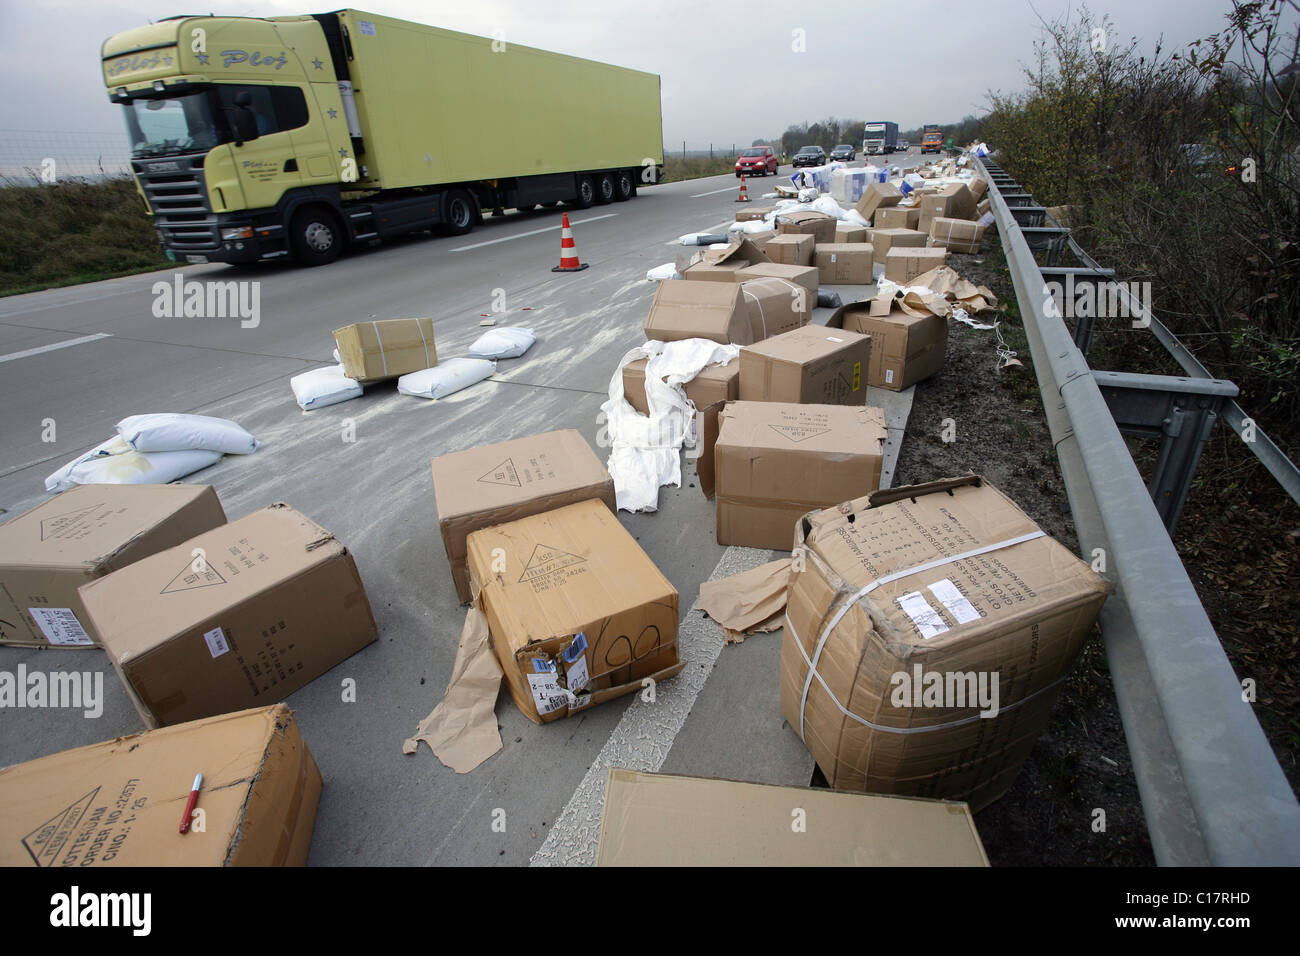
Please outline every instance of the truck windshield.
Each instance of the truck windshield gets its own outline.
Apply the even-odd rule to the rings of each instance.
[[[128,129],[131,138],[133,158],[208,150],[231,139],[225,123],[216,122],[213,114],[211,96],[207,90],[163,98],[136,98],[124,104]]]

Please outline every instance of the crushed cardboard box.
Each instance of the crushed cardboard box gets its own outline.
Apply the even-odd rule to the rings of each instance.
[[[901,297],[895,289],[883,286],[881,295],[897,297],[899,307],[911,314],[920,314],[924,311],[932,311],[936,314],[948,315],[951,307],[959,307],[970,313],[976,314],[996,310],[998,301],[993,292],[985,286],[978,286],[962,277],[951,267],[943,265],[913,278]],[[948,303],[948,307],[940,306],[936,301],[936,296]]]
[[[798,522],[796,548],[803,559],[792,571],[781,659],[782,715],[801,736],[832,788],[968,801],[976,812],[1006,792],[1046,723],[1056,696],[1090,635],[1110,586],[1086,564],[1048,536],[1007,497],[975,475],[921,485],[896,488],[812,514]]]
[[[813,264],[818,268],[820,284],[842,284],[869,285],[874,283],[873,266],[874,246],[869,243],[830,243],[816,245]]]
[[[365,383],[396,378],[408,373],[438,366],[438,362],[432,318],[408,318],[371,321],[356,323],[334,331],[334,337],[346,378]]]
[[[90,647],[100,643],[78,593],[78,587],[227,522],[214,488],[204,485],[135,485],[93,484],[73,487],[0,525],[0,644],[39,647]]]
[[[827,322],[827,328],[840,328],[870,336],[871,344],[867,381],[869,385],[896,391],[900,391],[933,374],[944,366],[948,336],[947,319],[926,309],[919,315],[913,315],[896,306],[897,300],[892,296],[878,296],[867,302],[851,303],[837,310]]]
[[[781,402],[797,404],[840,405],[865,405],[866,389],[863,373],[870,363],[871,342],[869,337],[850,331],[832,330],[816,325],[809,325],[740,349],[739,400],[749,402]]]
[[[614,483],[608,471],[579,432],[567,428],[445,454],[430,460],[437,520],[459,601],[466,604],[471,598],[467,560],[467,536],[474,531],[590,498],[603,501],[612,513],[616,510]],[[644,378],[642,374],[640,395],[644,404]]]
[[[164,726],[279,701],[377,639],[377,629],[362,582],[350,553],[333,535],[287,505],[280,502],[146,558],[81,587],[80,596],[110,658],[143,720],[150,727]]]
[[[118,738],[0,769],[0,865],[74,868],[79,872],[88,867],[297,866],[306,865],[322,784],[321,775],[289,709],[282,704],[228,714]],[[198,806],[203,812],[203,832],[178,833],[196,771],[204,774]]]

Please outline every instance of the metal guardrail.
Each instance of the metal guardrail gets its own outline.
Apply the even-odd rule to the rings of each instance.
[[[1092,371],[1058,311],[1048,308],[1047,284],[1030,244],[1046,251],[1054,266],[1069,237],[1066,230],[1020,225],[1013,209],[1033,202],[992,160],[975,161],[990,183],[989,198],[1006,256],[1084,558],[1105,557],[1105,575],[1118,589],[1103,607],[1100,621],[1112,679],[1156,860],[1161,865],[1300,865],[1300,806],[1268,743],[1122,437]]]

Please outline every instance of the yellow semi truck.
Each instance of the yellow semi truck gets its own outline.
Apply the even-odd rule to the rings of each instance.
[[[465,234],[489,211],[567,203],[579,208],[634,198],[639,186],[659,181],[663,160],[659,76],[509,43],[504,37],[482,38],[348,9],[324,14],[276,18],[176,17],[118,34],[102,44],[103,76],[110,100],[123,106],[132,146],[132,170],[169,258],[191,262],[245,262],[289,256],[308,266],[332,262],[347,246],[418,230]]]

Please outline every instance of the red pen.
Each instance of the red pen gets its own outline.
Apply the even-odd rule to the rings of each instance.
[[[186,806],[183,818],[180,824],[179,831],[182,836],[190,831],[191,821],[192,814],[196,806],[203,778],[202,773],[198,773],[195,778],[193,784]]]

